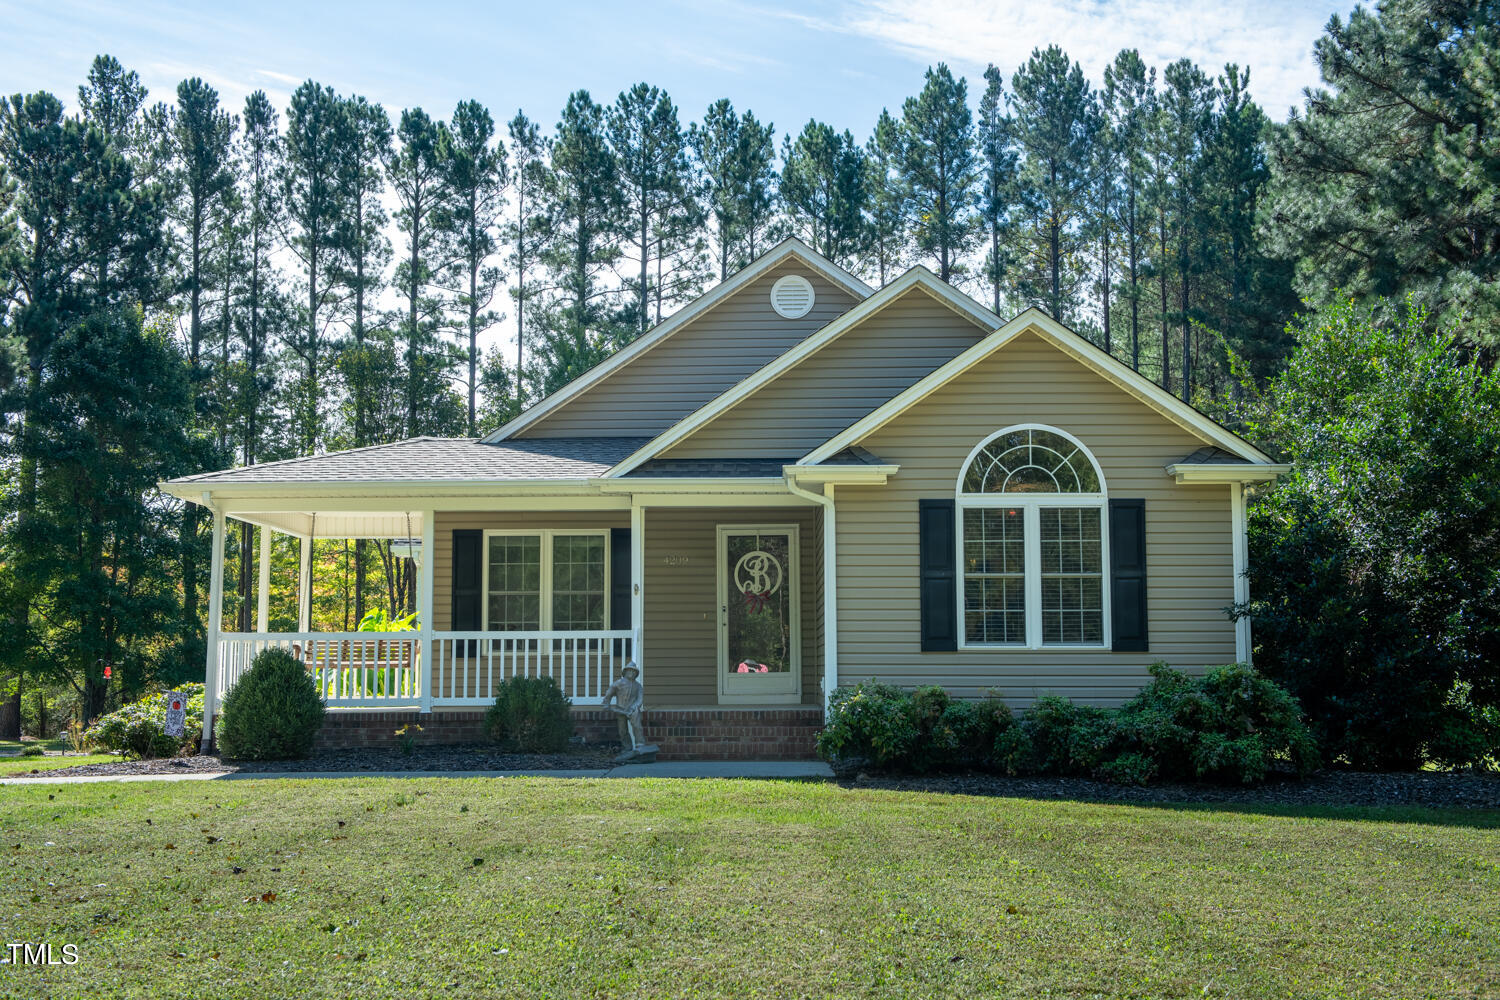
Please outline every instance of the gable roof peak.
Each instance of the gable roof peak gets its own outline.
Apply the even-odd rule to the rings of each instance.
[[[765,251],[754,260],[666,318],[639,337],[483,438],[484,443],[495,443],[505,440],[596,384],[612,372],[654,347],[691,322],[791,257],[796,257],[827,280],[861,301],[874,294],[874,290],[852,273],[813,250],[795,236],[789,236]]]

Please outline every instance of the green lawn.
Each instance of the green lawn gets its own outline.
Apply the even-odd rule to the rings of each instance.
[[[21,741],[15,740],[0,740],[0,754],[18,753],[22,748],[40,743],[47,752],[59,752],[69,749],[66,740],[58,738],[38,741],[28,740]]]
[[[118,755],[91,753],[82,755],[27,757],[14,756],[10,757],[0,756],[0,777],[27,774],[33,770],[44,771],[90,764],[117,762],[121,759]]]
[[[637,997],[649,996],[1064,997],[1464,997],[1500,995],[1500,813],[1354,809],[1306,811],[1131,806],[977,798],[758,781],[513,779],[252,780],[0,788],[0,940],[79,944],[76,967],[0,967],[0,995],[34,997]]]

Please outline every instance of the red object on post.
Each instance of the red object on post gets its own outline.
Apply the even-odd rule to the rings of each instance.
[[[104,679],[110,679],[112,672],[112,667],[109,665],[105,665],[103,672]]]

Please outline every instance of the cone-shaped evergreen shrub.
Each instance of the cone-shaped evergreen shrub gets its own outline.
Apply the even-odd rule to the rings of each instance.
[[[498,685],[496,702],[486,713],[485,726],[490,737],[508,749],[532,753],[558,752],[565,749],[574,729],[569,703],[555,680],[551,678],[510,677]]]
[[[306,666],[283,649],[266,649],[257,656],[251,666],[225,698],[217,733],[218,743],[223,757],[250,760],[296,759],[308,756],[323,719],[324,706],[317,684]]]

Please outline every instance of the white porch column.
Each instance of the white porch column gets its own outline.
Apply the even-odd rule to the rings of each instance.
[[[302,633],[310,632],[311,599],[311,553],[313,540],[311,536],[299,536],[298,631]]]
[[[420,711],[427,714],[432,710],[432,698],[431,683],[433,654],[434,606],[435,519],[433,510],[425,510],[421,512],[423,534],[417,584],[417,608],[419,615],[419,663]]]
[[[832,694],[838,683],[838,611],[837,607],[836,506],[834,499],[835,485],[825,482],[823,492],[828,501],[823,507],[823,523],[822,528],[824,649],[823,654],[823,703],[826,717]]]
[[[633,647],[632,655],[637,667],[641,672],[640,676],[644,677],[642,646],[644,611],[644,561],[645,557],[644,532],[644,509],[636,495],[632,494],[630,535],[631,549],[631,621],[633,633],[632,641]]]
[[[1233,584],[1233,596],[1235,604],[1243,604],[1249,601],[1247,517],[1246,511],[1245,488],[1243,483],[1232,483],[1231,488],[1231,512]],[[1239,617],[1235,622],[1236,660],[1249,665],[1252,658],[1251,635],[1251,621],[1249,617]]]
[[[272,546],[272,528],[260,526],[257,603],[255,630],[260,633],[268,632],[271,552]]]
[[[204,718],[200,751],[206,754],[212,745],[213,733],[213,718],[218,698],[219,646],[221,626],[224,565],[225,515],[218,507],[211,507],[214,516],[209,600],[207,611]]]

